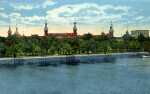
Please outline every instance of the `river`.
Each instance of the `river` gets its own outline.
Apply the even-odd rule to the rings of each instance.
[[[45,66],[24,65],[13,67],[0,67],[0,94],[150,94],[150,58],[143,58],[137,57],[127,58],[129,57],[123,58],[118,58],[120,57],[116,58],[114,59],[116,60],[105,62],[93,62],[90,64],[79,63],[79,65],[73,66],[66,65],[64,64],[56,66],[49,66],[43,67]]]

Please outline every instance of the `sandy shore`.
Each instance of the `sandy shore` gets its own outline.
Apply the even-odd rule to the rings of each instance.
[[[102,54],[88,54],[90,55],[86,54],[80,54],[72,55],[76,57],[80,57],[83,56],[81,57],[88,56],[98,56],[111,55],[122,55],[135,54],[144,54],[148,52],[129,52],[127,53],[116,53]],[[66,55],[52,55],[50,56],[35,56],[23,57],[19,57],[15,59],[37,59],[50,58],[55,58],[66,57]],[[0,61],[7,60],[11,60],[15,58],[0,58]]]

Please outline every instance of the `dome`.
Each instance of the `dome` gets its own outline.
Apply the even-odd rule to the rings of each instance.
[[[47,25],[47,22],[44,24]]]
[[[103,31],[101,34],[105,34]]]
[[[124,34],[123,38],[124,36],[124,38],[131,37],[131,36],[128,31],[127,29],[126,34]]]

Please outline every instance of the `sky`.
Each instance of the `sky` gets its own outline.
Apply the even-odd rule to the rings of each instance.
[[[106,33],[110,32],[109,31],[110,25],[111,20],[113,22],[114,34],[115,37],[119,37],[123,35],[126,31],[128,26],[129,33],[132,30],[149,30],[150,28],[150,10],[149,6],[150,4],[150,0],[0,0],[0,36],[7,36],[8,28],[10,22],[11,29],[14,34],[16,26],[17,23],[19,33],[22,34],[28,35],[35,34],[44,35],[44,25],[46,20],[48,24],[49,33],[69,33],[73,32],[73,24],[76,17],[78,32],[77,30],[78,35],[81,35],[87,33],[97,34],[101,34],[102,31]]]

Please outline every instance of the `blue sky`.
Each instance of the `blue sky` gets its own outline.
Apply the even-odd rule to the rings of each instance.
[[[0,0],[0,30],[1,34],[0,36],[7,36],[8,27],[9,25],[9,20],[11,23],[11,27],[13,32],[15,32],[15,24],[17,24],[21,34],[24,31],[26,35],[36,34],[43,35],[43,29],[45,20],[47,20],[49,29],[49,32],[72,32],[73,22],[75,17],[76,17],[78,30],[78,34],[88,33],[89,32],[95,34],[100,34],[102,31],[102,27],[104,31],[104,32],[108,34],[110,22],[112,19],[113,23],[115,32],[115,36],[119,36],[122,34],[124,34],[128,25],[130,32],[131,30],[140,29],[148,29],[149,31],[150,25],[150,8],[149,10],[150,1],[148,0]]]

